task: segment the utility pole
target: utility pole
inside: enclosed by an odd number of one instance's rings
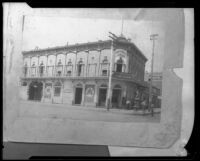
[[[113,59],[113,53],[114,45],[114,41],[117,41],[118,37],[114,34],[110,32],[109,33],[110,34],[109,36],[111,39],[111,47],[110,58],[110,62],[109,75],[109,79],[108,90],[106,104],[107,110],[109,111],[111,103],[111,90],[112,76]]]
[[[159,34],[154,34],[150,35],[150,40],[153,40],[152,57],[151,64],[151,71],[150,80],[149,95],[149,102],[148,107],[151,111],[152,117],[154,114],[154,113],[152,105],[152,86],[153,72],[154,57],[154,55],[155,41],[158,35]]]

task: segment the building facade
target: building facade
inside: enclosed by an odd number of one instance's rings
[[[110,64],[111,44],[111,40],[107,40],[105,41],[101,41],[70,45],[44,49],[38,49],[22,52],[23,56],[23,74],[21,78],[21,98],[24,100],[30,100],[53,103],[59,103],[71,105],[100,106],[105,106],[107,96]],[[113,55],[112,77],[111,98],[112,107],[123,108],[124,101],[134,99],[137,90],[140,94],[140,98],[145,97],[145,93],[148,94],[148,83],[144,81],[146,57],[142,53],[135,45],[135,44],[123,37],[120,37],[114,46]],[[155,94],[158,93],[156,88]]]

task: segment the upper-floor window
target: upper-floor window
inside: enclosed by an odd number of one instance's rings
[[[81,57],[78,63],[79,64],[83,64],[83,61]]]
[[[69,59],[68,64],[68,65],[72,65],[72,63],[71,59]]]
[[[58,65],[62,65],[61,59],[59,59]]]
[[[68,70],[67,72],[67,76],[71,76],[71,70]]]
[[[116,67],[116,72],[122,72],[123,65],[124,63],[123,64],[123,59],[121,57],[117,60]]]
[[[26,77],[28,69],[27,63],[25,63],[24,68],[24,73]]]
[[[44,71],[44,67],[43,60],[40,64],[39,70],[40,76],[43,76]]]
[[[104,63],[108,63],[108,61],[107,56],[104,56],[104,58],[102,62]]]
[[[51,58],[50,60],[50,64],[51,66],[53,62]]]
[[[91,59],[91,62],[93,65],[94,61],[94,55]]]
[[[107,70],[105,68],[103,71],[102,69],[102,74],[103,76],[107,76]]]
[[[80,76],[82,72],[82,69],[83,61],[81,57],[80,59],[77,66],[77,70],[78,74],[77,72],[78,76]]]

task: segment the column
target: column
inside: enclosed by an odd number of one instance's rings
[[[82,99],[81,105],[83,105],[84,107],[85,101],[85,82],[83,82],[83,86]]]
[[[42,81],[43,85],[42,98],[42,102],[44,102],[44,97],[45,91],[44,93],[45,89],[45,81]]]
[[[63,74],[64,72],[64,76],[66,76],[67,72],[66,68],[67,62],[66,63],[67,57],[67,52],[65,55],[65,60],[64,69]]]
[[[36,68],[38,69],[36,69],[37,73],[38,74],[36,74],[38,78],[40,76],[39,69],[39,58],[40,56],[38,54],[37,58],[38,56],[38,64]]]
[[[96,81],[95,85],[96,83],[95,88],[95,94],[94,98],[95,106],[97,106],[98,102],[98,86]]]
[[[76,54],[75,63],[74,72],[74,76],[76,76],[76,71],[77,59],[77,55],[78,51],[76,51],[75,54]]]
[[[30,72],[29,70],[29,76],[32,77],[32,56],[30,56],[30,70],[29,68]]]
[[[98,76],[100,76],[100,71],[101,59],[101,50],[99,50],[100,54],[99,52],[99,59],[98,72]]]
[[[53,100],[54,96],[54,81],[52,81],[51,96],[52,104],[55,102]]]
[[[86,72],[86,78],[88,75],[88,62],[89,50],[85,52],[87,52],[87,63],[85,68]]]
[[[56,76],[56,71],[57,73],[56,69],[57,63],[57,55],[56,53],[56,58],[54,66],[54,74],[52,75]]]
[[[31,56],[27,57],[29,58],[29,63],[27,72],[27,76],[30,77],[31,73],[30,71],[31,67],[30,69],[31,65]]]
[[[62,99],[61,97],[62,100],[62,105],[63,103],[63,95],[64,85],[64,81],[62,81],[61,94]]]
[[[76,93],[75,88],[76,88],[74,84],[73,85],[73,96],[72,105],[75,104],[75,91]],[[73,84],[73,81],[72,82]]]

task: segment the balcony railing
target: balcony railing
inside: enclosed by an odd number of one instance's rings
[[[76,67],[73,65],[67,65],[49,66],[45,66],[27,67],[23,67],[23,76],[26,77],[66,77],[105,77],[109,76],[109,69],[110,63],[101,63],[100,65],[94,64],[87,64],[89,65],[81,64],[77,64]]]

